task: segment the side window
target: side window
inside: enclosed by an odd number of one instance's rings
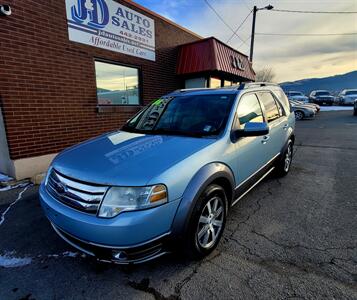
[[[265,109],[267,121],[268,123],[273,121],[279,118],[280,116],[280,114],[275,100],[270,92],[262,92],[260,93],[259,94],[259,98],[263,104]]]
[[[237,111],[237,116],[242,129],[243,128],[244,128],[246,123],[251,122],[264,122],[262,110],[260,106],[260,104],[255,94],[249,94],[247,95],[243,95],[241,99],[240,100]]]
[[[290,104],[288,99],[285,93],[281,90],[274,90],[274,95],[277,97],[278,101],[277,100],[278,106],[280,106],[282,105],[286,113],[289,114],[290,110]]]

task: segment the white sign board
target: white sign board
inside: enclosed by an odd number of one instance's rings
[[[148,17],[111,0],[66,0],[66,8],[69,39],[73,41],[134,56],[150,60],[155,61],[155,27],[154,20]]]

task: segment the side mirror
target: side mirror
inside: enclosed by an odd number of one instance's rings
[[[248,122],[247,124],[246,122],[244,129],[240,129],[233,131],[233,135],[235,142],[238,138],[243,137],[260,136],[267,135],[269,132],[269,127],[267,123],[263,122]]]

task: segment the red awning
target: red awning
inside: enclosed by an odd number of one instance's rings
[[[239,52],[215,38],[211,37],[180,46],[178,62],[176,71],[178,75],[192,74],[195,73],[220,72],[225,73],[237,79],[237,81],[243,80],[254,81],[255,79],[255,73],[247,56]]]

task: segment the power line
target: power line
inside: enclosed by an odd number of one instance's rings
[[[209,0],[205,0],[205,2],[208,6],[216,15],[233,33],[235,35],[243,42],[243,40],[239,35],[235,33],[235,31],[224,19],[214,8],[208,1]]]
[[[237,48],[237,49],[241,48],[245,43],[247,46],[246,42],[251,38],[251,34],[249,37],[244,40],[245,41],[241,43]]]
[[[293,13],[297,13],[314,14],[357,14],[357,11],[310,11],[294,10],[276,9],[272,9],[271,11],[280,12]]]
[[[228,44],[234,36],[242,26],[243,26],[245,22],[251,14],[252,13],[252,9],[249,13],[237,28],[230,37],[227,41]]]
[[[349,33],[255,33],[256,35],[267,36],[344,36],[357,35],[357,32],[351,32]]]

